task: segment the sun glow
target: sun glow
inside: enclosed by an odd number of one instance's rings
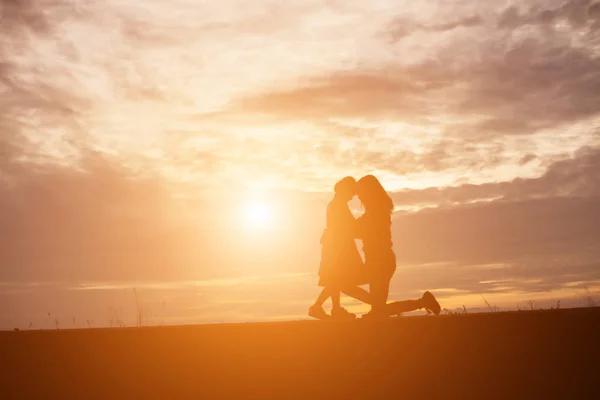
[[[245,205],[243,212],[246,228],[253,230],[263,230],[272,227],[274,222],[274,214],[272,205],[267,203],[260,202],[256,202]]]

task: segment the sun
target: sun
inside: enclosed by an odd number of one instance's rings
[[[272,206],[265,202],[253,202],[245,205],[243,212],[246,228],[253,230],[260,230],[267,229],[273,226],[274,218]]]

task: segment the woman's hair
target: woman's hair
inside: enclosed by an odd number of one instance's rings
[[[351,176],[347,176],[342,179],[335,184],[334,188],[334,192],[337,194],[343,192],[349,192],[354,193],[356,189],[356,184],[357,184],[356,180],[352,177]]]
[[[364,206],[366,211],[384,211],[391,215],[394,208],[393,200],[389,196],[377,178],[372,175],[366,175],[357,181],[357,192],[360,199]]]

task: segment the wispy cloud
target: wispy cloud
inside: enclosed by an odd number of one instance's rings
[[[502,6],[463,1],[447,7],[432,1],[398,8],[383,2],[346,2],[242,5],[232,2],[198,5],[186,2],[108,2],[103,4],[76,2],[47,3],[31,0],[3,5],[2,84],[14,95],[4,100],[2,124],[38,143],[37,151],[58,159],[78,153],[70,137],[85,134],[85,141],[98,149],[125,157],[128,164],[153,169],[170,180],[218,183],[222,178],[240,182],[251,176],[276,186],[324,188],[345,171],[382,171],[389,186],[410,188],[456,184],[457,175],[479,184],[475,171],[488,171],[487,181],[501,181],[543,173],[544,165],[519,164],[526,153],[540,162],[590,143],[598,125],[598,76],[597,5],[585,1],[528,3],[528,7],[514,5]],[[383,31],[398,37],[391,43],[381,36]],[[545,144],[536,133],[555,138]],[[577,133],[568,129],[578,123]]]

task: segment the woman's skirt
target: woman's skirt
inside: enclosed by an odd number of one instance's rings
[[[343,242],[336,246],[332,244],[322,244],[321,259],[319,271],[319,286],[334,286],[340,288],[346,286],[355,286],[368,284],[369,280],[367,270],[357,249],[354,239]]]

